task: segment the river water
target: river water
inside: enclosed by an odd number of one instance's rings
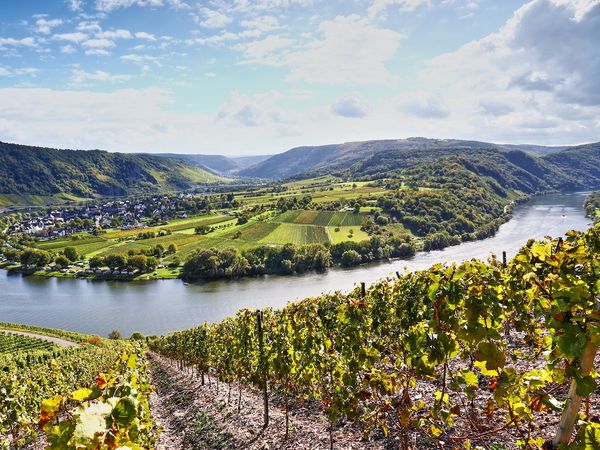
[[[419,253],[413,259],[374,264],[348,269],[336,268],[322,274],[312,273],[294,276],[270,276],[188,285],[179,280],[169,280],[138,282],[115,282],[34,277],[0,271],[0,322],[13,322],[106,335],[115,328],[127,336],[136,330],[147,334],[159,334],[190,327],[205,321],[214,322],[233,314],[240,308],[281,307],[288,302],[334,290],[348,291],[361,281],[371,283],[397,271],[425,269],[436,263],[458,262],[474,258],[484,259],[494,253],[500,256],[503,250],[511,257],[530,238],[541,238],[547,235],[558,237],[570,229],[585,230],[590,224],[583,211],[584,193],[561,193],[538,197],[516,209],[512,219],[501,227],[494,237],[428,253]]]

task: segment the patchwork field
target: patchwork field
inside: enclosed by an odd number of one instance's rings
[[[330,241],[325,227],[310,225],[293,224],[285,223],[280,223],[274,231],[262,239],[262,243],[267,243],[283,245],[287,243],[293,243],[299,245],[318,243],[325,243]]]
[[[343,226],[341,227],[328,227],[329,231],[334,243],[338,243],[346,241],[351,241],[358,242],[369,239],[369,235],[356,226]]]
[[[350,212],[328,211],[323,211],[309,210],[307,211],[288,211],[278,216],[274,221],[284,223],[289,223],[324,226],[349,226],[360,227],[361,226],[365,216],[363,214]]]

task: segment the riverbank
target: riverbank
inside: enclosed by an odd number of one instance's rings
[[[128,269],[90,268],[91,260],[74,263],[67,268],[59,269],[53,266],[31,267],[6,261],[0,263],[0,269],[5,269],[11,272],[50,278],[62,278],[116,281],[141,281],[175,279],[182,279],[193,282],[226,279],[252,278],[267,275],[296,275],[306,273],[326,271],[331,268],[340,267],[347,268],[370,264],[407,260],[415,256],[417,252],[438,250],[470,242],[487,239],[495,234],[500,226],[512,219],[512,210],[517,203],[513,202],[506,206],[503,214],[485,226],[486,231],[482,230],[464,236],[452,236],[444,232],[437,232],[427,237],[413,237],[410,242],[388,236],[372,235],[367,239],[360,241],[346,241],[336,244],[321,245],[323,244],[272,246],[265,246],[248,249],[243,253],[233,247],[222,249],[217,248],[201,249],[199,256],[190,258],[181,266],[161,264],[154,270],[149,271]]]
[[[399,272],[427,269],[434,264],[460,262],[474,258],[485,260],[492,254],[501,255],[504,250],[510,258],[529,239],[540,239],[547,235],[562,236],[570,229],[585,230],[591,222],[582,209],[586,193],[559,193],[536,198],[514,210],[512,220],[502,225],[494,237],[426,253],[418,253],[412,259],[371,264],[350,268],[333,268],[325,273],[310,273],[288,276],[268,276],[187,284],[179,280],[158,280],[122,282],[28,276],[0,270],[0,316],[3,320],[62,329],[70,329],[89,334],[97,333],[106,336],[115,328],[125,335],[138,331],[146,335],[161,334],[194,326],[206,321],[215,322],[232,315],[241,308],[279,308],[290,302],[332,291],[348,292],[361,282],[369,284]]]

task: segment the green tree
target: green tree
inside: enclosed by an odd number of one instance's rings
[[[64,256],[70,261],[73,262],[78,261],[79,257],[78,253],[75,247],[66,247],[63,251]]]
[[[57,255],[55,259],[55,263],[59,268],[63,269],[69,266],[70,264],[70,260],[66,257],[63,255]]]

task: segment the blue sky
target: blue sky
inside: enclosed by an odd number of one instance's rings
[[[273,153],[298,145],[416,136],[475,139],[510,143],[571,144],[600,140],[600,49],[600,0],[345,0],[208,0],[32,0],[4,3],[0,7],[0,140],[66,148],[99,148],[120,151],[244,154]]]

